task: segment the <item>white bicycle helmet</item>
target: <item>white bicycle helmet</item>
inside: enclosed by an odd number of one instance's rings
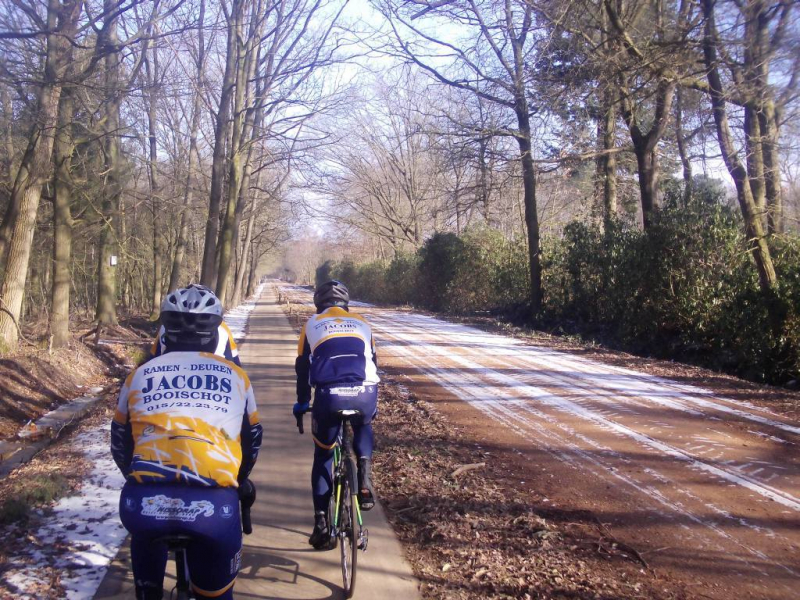
[[[167,347],[173,349],[195,349],[199,350],[211,345],[216,340],[217,330],[223,319],[223,308],[217,296],[207,287],[197,284],[191,284],[185,288],[179,289],[169,293],[162,303],[160,319],[165,330]]]

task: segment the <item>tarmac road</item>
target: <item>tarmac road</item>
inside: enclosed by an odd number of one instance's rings
[[[338,550],[326,552],[314,551],[306,542],[314,520],[309,480],[313,449],[308,415],[306,434],[299,435],[290,409],[295,400],[294,359],[296,355],[297,336],[277,304],[273,290],[267,287],[250,317],[247,339],[241,349],[242,362],[253,384],[264,429],[264,440],[259,459],[251,477],[258,489],[258,498],[252,510],[253,534],[245,537],[241,570],[234,591],[235,598],[282,600],[297,599],[314,600],[343,598]],[[418,584],[379,505],[364,516],[369,532],[369,547],[367,553],[359,553],[355,599],[394,600],[415,600],[419,598]],[[93,598],[98,599],[133,598],[133,583],[130,571],[129,546],[125,543]],[[173,582],[169,578],[165,585],[168,589]]]

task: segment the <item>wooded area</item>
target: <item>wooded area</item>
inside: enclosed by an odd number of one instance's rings
[[[235,304],[254,288],[258,261],[289,234],[282,201],[294,158],[308,142],[299,136],[305,122],[317,112],[324,93],[314,72],[335,60],[336,43],[329,36],[336,27],[339,8],[325,2],[242,0],[218,3],[175,1],[92,2],[51,0],[33,4],[11,0],[0,6],[0,85],[3,107],[2,227],[0,237],[2,273],[0,335],[4,348],[16,347],[21,321],[48,318],[51,347],[67,343],[70,312],[92,313],[99,325],[116,324],[118,307],[157,314],[163,293],[189,281],[199,281],[214,288],[224,303]]]
[[[101,326],[115,323],[119,309],[156,314],[165,291],[195,280],[213,287],[227,306],[251,291],[261,259],[283,253],[284,275],[310,282],[319,266],[332,258],[325,272],[347,271],[383,302],[409,301],[451,311],[503,310],[533,322],[567,322],[610,328],[642,345],[680,338],[683,348],[700,343],[708,353],[722,345],[735,356],[781,363],[777,372],[758,371],[760,379],[785,380],[800,370],[800,159],[796,145],[800,41],[797,4],[787,0],[487,0],[378,0],[349,4],[342,0],[40,0],[0,0],[0,94],[2,117],[0,340],[12,350],[25,324],[49,322],[47,338],[53,348],[68,342],[70,315],[88,315]],[[713,329],[735,332],[742,318],[763,342],[759,350]],[[463,275],[441,271],[443,260]]]

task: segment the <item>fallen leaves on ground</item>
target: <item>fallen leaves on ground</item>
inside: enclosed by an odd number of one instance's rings
[[[8,563],[8,556],[21,556],[40,567],[39,572],[44,575],[36,582],[26,587],[25,593],[41,599],[64,598],[64,593],[60,583],[61,571],[52,565],[62,553],[69,551],[66,543],[47,543],[47,552],[34,552],[38,548],[43,548],[44,542],[36,538],[36,532],[46,519],[51,506],[56,503],[57,499],[44,506],[34,507],[28,519],[0,527],[0,537],[4,541],[0,547],[0,598],[17,598],[18,590],[10,588],[3,574],[11,567],[18,569],[25,565]],[[90,464],[80,449],[71,444],[72,437],[80,432],[98,428],[109,423],[113,413],[110,406],[113,395],[93,409],[77,428],[0,481],[0,506],[8,499],[20,494],[28,482],[42,476],[57,474],[65,479],[67,484],[63,495],[68,495],[80,487],[89,475]],[[49,564],[42,566],[41,561],[44,556]]]
[[[503,599],[674,599],[684,595],[643,567],[636,560],[581,523],[566,524],[545,518],[526,489],[511,487],[495,457],[474,444],[462,443],[458,431],[452,430],[430,406],[410,394],[402,385],[384,376],[375,428],[376,435],[375,476],[378,495],[417,575],[425,598],[454,600]]]

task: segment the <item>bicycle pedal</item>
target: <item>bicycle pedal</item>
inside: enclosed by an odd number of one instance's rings
[[[358,544],[358,548],[363,551],[366,552],[368,544],[368,536],[369,534],[368,529],[363,529],[359,536]]]

